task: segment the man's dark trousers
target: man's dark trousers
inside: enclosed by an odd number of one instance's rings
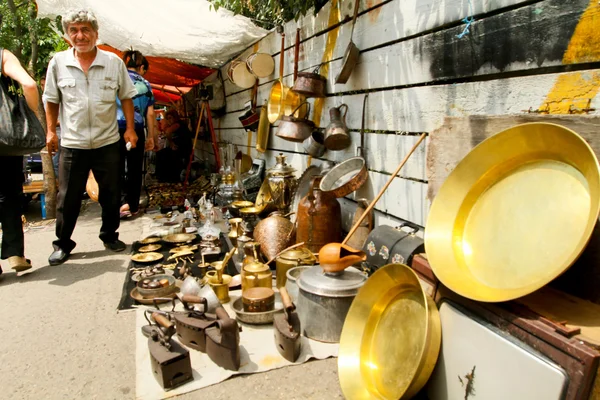
[[[59,248],[68,253],[72,251],[76,244],[71,238],[80,211],[81,203],[90,170],[92,171],[99,187],[99,202],[102,208],[102,224],[99,237],[104,243],[115,242],[118,238],[117,230],[120,224],[120,216],[119,212],[121,187],[119,165],[120,167],[120,156],[119,141],[113,144],[95,149],[74,149],[61,147],[59,166],[59,192],[57,198],[57,206],[56,235],[58,239],[53,242],[55,250]]]

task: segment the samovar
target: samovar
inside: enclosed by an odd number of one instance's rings
[[[286,157],[281,152],[276,158],[277,162],[275,166],[267,171],[267,179],[271,193],[274,206],[280,211],[285,214],[289,212],[289,209],[296,191],[298,183],[295,177],[295,169],[286,163]]]

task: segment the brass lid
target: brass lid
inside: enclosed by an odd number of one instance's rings
[[[254,287],[244,291],[242,295],[243,299],[250,301],[263,301],[268,300],[274,297],[274,293],[273,289],[264,287]]]
[[[266,172],[271,176],[293,176],[296,170],[289,165],[285,163],[286,156],[281,153],[276,157],[277,164]]]
[[[242,267],[247,272],[252,273],[256,273],[270,271],[270,268],[265,264],[258,261],[254,261]]]
[[[296,248],[286,251],[278,257],[287,261],[296,261],[300,264],[314,263],[316,260],[316,258],[309,249],[304,246]]]

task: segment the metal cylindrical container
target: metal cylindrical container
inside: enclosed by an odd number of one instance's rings
[[[337,199],[333,193],[324,192],[319,189],[319,185],[322,177],[318,176],[313,179],[312,188],[308,195],[303,198],[298,206],[297,221],[296,242],[304,242],[307,248],[312,252],[317,253],[326,244],[340,241],[342,234],[341,207]]]
[[[316,258],[308,248],[303,246],[298,248],[292,249],[285,252],[276,258],[276,287],[278,288],[286,286],[287,276],[287,272],[291,269],[300,266],[313,266],[316,262]]]
[[[285,287],[293,301],[297,303],[299,294],[299,288],[298,290],[297,280],[302,272],[306,270],[312,268],[309,266],[300,266],[289,269],[286,274],[286,280]]]
[[[257,288],[252,288],[245,291],[242,296],[243,310],[246,312],[263,312],[270,311],[274,309],[275,296],[273,290],[269,288],[259,287],[255,287]]]
[[[354,298],[366,280],[366,276],[357,269],[350,266],[341,272],[329,273],[324,272],[320,266],[316,265],[301,273],[297,281],[299,292],[297,303],[297,309],[301,324],[303,333],[306,337],[323,342],[334,343],[339,343],[342,330],[346,316]]]

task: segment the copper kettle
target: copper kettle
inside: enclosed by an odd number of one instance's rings
[[[299,202],[296,221],[297,221],[296,242],[305,242],[306,247],[311,251],[315,253],[319,251],[325,244],[339,241],[342,234],[341,215],[341,207],[335,195],[329,192],[324,192],[320,190],[319,186],[322,176],[315,176],[312,182],[312,188],[308,194]]]
[[[330,122],[325,131],[325,137],[324,141],[325,147],[329,150],[342,150],[348,147],[351,142],[350,134],[345,122],[348,109],[347,104],[343,104],[338,107],[333,107],[329,110],[330,116]],[[342,108],[346,108],[344,114],[341,113]]]

